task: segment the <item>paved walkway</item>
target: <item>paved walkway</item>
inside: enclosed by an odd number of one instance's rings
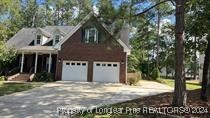
[[[174,90],[170,87],[156,82],[146,81],[141,81],[140,86],[130,86],[119,84],[92,83],[84,82],[61,82],[49,83],[40,87],[27,91],[16,93],[9,95],[0,97],[0,117],[13,118],[32,118],[37,117],[45,118],[58,117],[57,111],[57,107],[61,107],[74,108],[78,107],[81,108],[86,108],[96,106],[101,106],[121,102],[128,100],[135,99],[144,96],[154,95],[160,93],[172,91]]]

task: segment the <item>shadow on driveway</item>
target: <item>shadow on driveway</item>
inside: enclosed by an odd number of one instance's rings
[[[86,108],[96,106],[94,107],[121,102],[138,98],[144,96],[154,95],[159,93],[168,92],[173,90],[171,88],[155,82],[153,83],[144,82],[142,86],[130,86],[119,84],[92,83],[84,82],[57,82],[53,83],[50,83],[37,88],[26,91],[0,97],[0,116],[13,118],[32,117],[58,117],[57,111],[57,107],[78,108]]]

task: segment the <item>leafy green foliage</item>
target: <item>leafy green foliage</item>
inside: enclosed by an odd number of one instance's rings
[[[6,74],[7,69],[9,64],[13,62],[16,57],[16,51],[13,49],[7,48],[4,43],[5,42],[0,42],[0,76],[4,71]]]
[[[156,79],[160,78],[160,72],[158,68],[154,68],[151,74],[151,76],[154,80],[158,80]]]
[[[40,73],[36,73],[32,81],[37,82],[52,82],[53,81],[53,77],[52,74],[45,71],[44,71]]]
[[[5,81],[5,76],[0,76],[0,81]]]
[[[136,72],[138,69],[139,63],[140,63],[138,59],[135,55],[132,54],[128,56],[128,72]]]

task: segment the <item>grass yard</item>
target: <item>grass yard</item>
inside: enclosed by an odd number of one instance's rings
[[[17,92],[25,91],[33,88],[38,87],[44,84],[41,83],[32,83],[26,82],[28,83],[24,82],[26,83],[14,82],[12,82],[0,81],[0,96],[11,94]]]
[[[194,80],[190,80],[186,81],[186,84],[187,90],[191,90],[200,89],[201,87],[201,86],[198,81]],[[170,79],[163,79],[161,78],[157,80],[159,82],[165,84],[169,86],[174,87],[174,80]]]

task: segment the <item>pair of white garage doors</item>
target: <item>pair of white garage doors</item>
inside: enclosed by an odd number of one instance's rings
[[[120,67],[119,62],[94,62],[93,65],[93,81],[96,82],[105,82],[118,83],[119,81]],[[67,81],[87,81],[88,73],[88,62],[86,61],[64,61],[63,64],[62,76],[62,80]]]

